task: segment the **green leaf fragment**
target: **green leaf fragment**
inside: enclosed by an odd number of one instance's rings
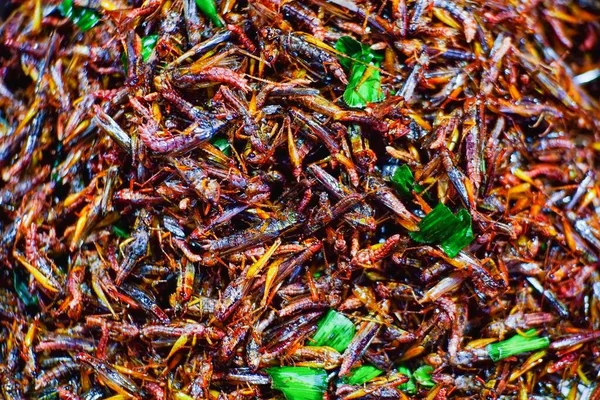
[[[526,332],[524,336],[518,334],[504,341],[487,345],[486,348],[491,359],[496,362],[503,359],[516,355],[524,353],[543,349],[548,347],[550,343],[550,339],[547,337],[539,337],[535,329],[531,329]]]
[[[38,299],[37,295],[32,295],[29,291],[27,285],[21,276],[20,276],[13,270],[13,282],[15,290],[19,298],[25,306],[29,307],[34,306],[38,304]]]
[[[348,85],[342,96],[347,105],[351,107],[363,108],[369,103],[382,101],[385,97],[381,88],[381,77],[378,69],[383,58],[381,54],[372,50],[369,46],[364,45],[350,37],[345,36],[338,39],[335,45],[335,49],[347,56],[338,56],[339,61],[342,66],[350,71],[350,77]]]
[[[73,0],[63,0],[61,4],[57,7],[62,16],[66,18],[71,18],[73,13]]]
[[[408,165],[404,164],[402,166],[395,168],[394,172],[391,177],[391,180],[396,190],[402,195],[406,197],[410,196],[413,190],[418,193],[422,192],[422,187],[416,183],[413,174]]]
[[[287,400],[322,400],[327,387],[327,374],[325,370],[306,367],[281,366],[283,367],[272,367],[265,370],[272,377],[272,388],[282,391]]]
[[[63,0],[63,2],[59,5],[58,10],[64,17],[68,18],[80,28],[83,32],[87,31],[98,24],[100,21],[101,15],[96,11],[90,8],[75,6],[73,4],[73,0]]]
[[[151,55],[157,43],[158,39],[158,34],[153,34],[145,37],[141,39],[141,52],[142,58],[144,62],[147,62]]]
[[[217,11],[216,4],[214,0],[195,0],[196,3],[201,12],[207,17],[218,27],[222,27],[223,24],[219,15]]]
[[[382,374],[384,372],[371,365],[364,365],[351,371],[349,376],[343,378],[344,382],[350,385],[361,385]]]
[[[141,55],[143,62],[147,62],[156,46],[159,36],[158,34],[153,34],[145,37],[141,39]],[[121,55],[121,61],[126,71],[128,68],[128,60],[124,51]]]
[[[417,390],[416,385],[415,379],[411,371],[408,367],[404,366],[400,366],[398,369],[398,373],[399,373],[408,377],[409,379],[408,381],[398,386],[398,389],[405,393],[410,394],[415,394]]]
[[[416,242],[426,244],[435,244],[440,245],[444,252],[450,257],[455,257],[461,250],[472,242],[474,238],[471,223],[471,217],[466,209],[462,209],[455,215],[450,211],[451,210],[440,202],[433,210],[420,221],[419,226],[420,230],[415,232],[409,232],[409,236]]]
[[[231,155],[231,147],[228,140],[225,137],[221,136],[215,136],[210,140],[211,144],[212,144],[216,147],[224,154],[228,156]]]
[[[130,237],[129,233],[124,229],[116,225],[113,225],[112,228],[113,233],[117,236],[121,238],[126,239]]]
[[[355,64],[352,69],[349,83],[343,95],[343,98],[347,105],[351,107],[362,108],[366,107],[367,103],[372,103],[382,101],[384,97],[381,87],[381,81],[380,72],[371,66],[379,68],[379,63],[371,63],[370,67]]]
[[[413,376],[417,383],[422,386],[428,388],[435,386],[435,382],[431,378],[434,370],[432,366],[427,365],[423,365],[414,371]]]
[[[327,314],[318,322],[318,328],[310,345],[317,346],[328,346],[333,348],[337,351],[341,353],[347,348],[355,334],[356,329],[351,320],[350,320],[342,314],[334,310],[329,310]]]
[[[58,391],[54,388],[48,388],[43,391],[37,395],[37,400],[55,400],[59,399]]]
[[[83,31],[87,31],[97,25],[100,21],[100,17],[98,13],[94,11],[89,9],[84,8],[76,11],[73,20],[76,25]]]
[[[348,57],[343,56],[339,56],[339,61],[341,66],[349,70],[352,66],[354,62],[353,58],[361,53],[364,46],[359,42],[351,37],[347,36],[342,36],[344,37],[339,38],[335,45],[335,49],[340,52],[348,56]]]

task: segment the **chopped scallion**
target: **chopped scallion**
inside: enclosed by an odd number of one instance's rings
[[[440,245],[446,254],[450,257],[454,257],[465,247],[472,242],[474,238],[471,223],[471,217],[466,209],[461,209],[455,216],[445,204],[439,203],[433,210],[420,221],[419,226],[420,230],[416,232],[409,232],[409,236],[415,241],[419,243]]]
[[[322,400],[327,387],[327,374],[325,370],[306,367],[281,366],[269,368],[265,371],[272,377],[272,387],[283,392],[287,400]]]
[[[350,320],[342,314],[334,310],[329,310],[327,314],[318,322],[318,328],[311,344],[315,346],[329,346],[341,353],[347,348],[355,334],[356,329],[351,320]]]
[[[518,334],[504,341],[487,345],[486,348],[490,357],[493,361],[497,361],[516,355],[524,353],[543,349],[548,347],[550,343],[549,337],[539,337],[537,334],[535,329],[531,329],[526,332],[524,336]]]

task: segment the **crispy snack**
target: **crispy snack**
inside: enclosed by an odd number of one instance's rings
[[[596,0],[451,1],[447,0],[63,0],[0,0],[0,399],[28,399],[294,399],[600,398],[600,170],[596,167],[600,143],[600,6]]]

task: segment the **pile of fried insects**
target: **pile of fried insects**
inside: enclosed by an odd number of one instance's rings
[[[0,391],[3,400],[239,399],[600,399],[600,168],[600,2],[593,0],[12,0],[0,5]]]

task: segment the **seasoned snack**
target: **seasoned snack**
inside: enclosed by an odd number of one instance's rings
[[[62,0],[15,0],[0,7],[0,392],[4,399],[334,399],[596,399],[600,398],[600,194],[598,162],[600,147],[600,6],[597,1],[301,0]]]

